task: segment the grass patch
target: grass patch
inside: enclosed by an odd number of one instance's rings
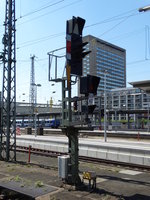
[[[18,174],[16,177],[15,176],[13,180],[17,182],[21,182],[22,180],[22,179]]]
[[[35,187],[38,188],[44,187],[44,185],[42,181],[36,181],[35,183]]]

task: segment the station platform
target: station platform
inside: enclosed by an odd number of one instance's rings
[[[104,139],[99,137],[96,137],[92,138],[79,138],[79,155],[82,156],[90,157],[100,159],[109,160],[131,164],[139,165],[144,166],[150,166],[150,143],[149,141],[145,141],[139,140],[139,141],[128,139],[122,139],[108,138],[106,143],[105,141],[104,143]],[[31,146],[32,148],[45,150],[57,152],[66,153],[68,152],[68,138],[65,136],[36,136],[36,137],[32,135],[18,135],[16,141],[16,145],[19,146],[27,147]]]

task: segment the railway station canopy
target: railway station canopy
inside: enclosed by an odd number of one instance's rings
[[[150,93],[150,80],[144,80],[144,81],[130,82],[129,85],[130,83],[133,87],[138,88],[146,92],[146,93]]]

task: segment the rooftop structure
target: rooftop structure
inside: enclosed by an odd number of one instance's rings
[[[134,86],[132,87],[140,88],[140,89],[145,91],[146,93],[150,93],[150,80],[145,80],[143,81],[131,82],[130,84]]]

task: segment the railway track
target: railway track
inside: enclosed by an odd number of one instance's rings
[[[150,166],[146,166],[142,165],[127,163],[119,162],[110,160],[100,159],[90,157],[80,156],[79,157],[79,161],[89,163],[99,164],[104,165],[108,165],[116,167],[123,167],[128,169],[146,171],[150,171]],[[63,155],[67,155],[67,153],[63,153],[51,151],[39,149],[29,147],[17,146],[16,148],[17,152],[27,153],[29,154],[33,154],[41,156],[51,157],[56,158],[59,156]],[[45,168],[49,168],[48,166],[42,165],[41,164],[39,165]]]
[[[126,131],[120,130],[117,131],[113,130],[111,131],[107,130],[107,135],[108,137],[117,138],[127,138],[140,140],[141,139],[150,140],[150,135],[148,131],[147,133],[147,130],[146,129],[144,133],[143,130],[139,130],[135,131],[131,130]],[[79,133],[79,137],[94,137],[92,136],[104,137],[104,131],[94,130],[93,131],[89,130],[81,130]],[[43,134],[44,136],[51,135],[64,135],[64,134],[61,129],[50,129],[44,128],[43,130]],[[20,130],[23,134],[27,134],[25,128],[21,128]],[[34,132],[34,129],[33,130]]]

